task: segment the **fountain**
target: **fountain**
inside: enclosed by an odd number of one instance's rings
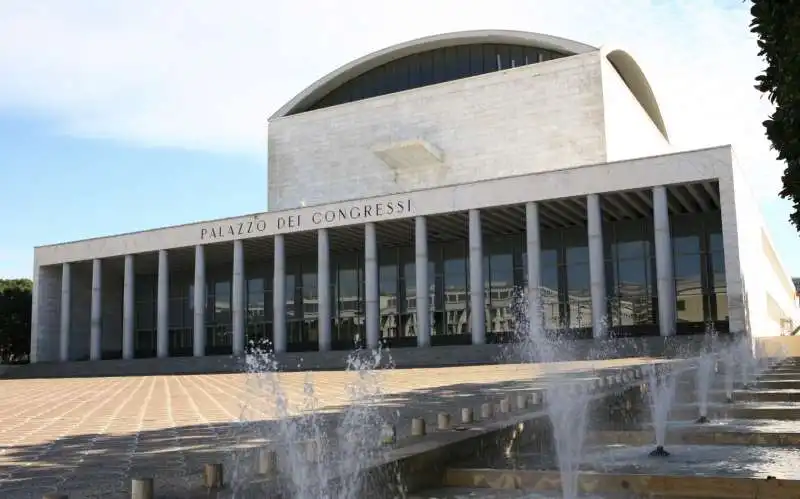
[[[381,435],[386,422],[378,411],[378,404],[382,396],[380,371],[381,365],[388,352],[379,347],[375,350],[354,350],[348,358],[346,370],[354,378],[345,386],[349,401],[338,418],[327,415],[318,406],[311,372],[306,373],[303,401],[294,408],[281,388],[278,365],[268,345],[251,345],[246,360],[247,370],[258,391],[265,400],[273,402],[273,421],[258,423],[261,436],[275,452],[279,487],[285,496],[301,499],[342,499],[356,497],[363,484],[365,468],[387,450]],[[252,477],[235,465],[231,487],[235,491],[250,486]]]
[[[729,345],[725,350],[723,355],[724,361],[724,379],[725,399],[726,403],[730,404],[734,403],[733,394],[735,379],[735,357],[733,347]]]
[[[656,447],[649,455],[652,457],[666,457],[670,455],[665,449],[665,445],[669,413],[672,405],[676,387],[675,378],[672,374],[664,373],[660,378],[656,364],[647,364],[644,369],[647,386],[647,391],[651,412],[651,417],[655,433]]]
[[[563,499],[574,499],[578,497],[578,484],[579,468],[583,454],[583,446],[587,431],[588,407],[592,395],[579,384],[555,381],[546,387],[545,409],[551,424],[555,446],[556,455],[561,481]],[[571,358],[569,344],[562,339],[567,337],[567,331],[548,331],[543,327],[541,303],[534,304],[537,308],[536,320],[532,323],[527,320],[529,303],[523,292],[516,292],[513,306],[517,317],[525,318],[517,322],[517,334],[519,341],[520,355],[525,362],[549,363]]]
[[[713,379],[714,370],[716,363],[716,356],[713,351],[706,352],[697,359],[695,370],[696,384],[696,388],[699,410],[699,417],[695,422],[702,424],[709,423],[708,413],[709,395]]]

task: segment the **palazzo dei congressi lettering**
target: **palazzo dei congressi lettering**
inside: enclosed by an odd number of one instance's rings
[[[587,340],[614,334],[639,337],[702,334],[710,323],[721,334],[768,336],[784,334],[800,324],[794,286],[776,252],[742,170],[728,145],[677,152],[670,142],[670,129],[646,75],[628,52],[618,47],[598,47],[543,34],[494,29],[434,35],[388,47],[346,64],[308,86],[270,116],[268,128],[268,210],[258,214],[36,247],[31,348],[33,363],[244,354],[249,342],[269,341],[277,353],[341,350],[387,344],[400,356],[402,348],[451,349],[447,354],[488,351],[488,347],[453,349],[453,345],[477,345],[513,340],[519,318],[513,301],[522,294],[530,303],[528,321]],[[411,349],[404,358],[436,358]]]
[[[400,199],[356,204],[346,207],[318,211],[314,211],[309,217],[304,217],[300,214],[285,214],[275,218],[275,232],[291,229],[303,230],[307,228],[328,226],[337,222],[342,222],[362,220],[367,221],[393,215],[405,216],[413,213],[411,199]],[[234,224],[205,226],[200,229],[200,236],[201,240],[233,239],[237,237],[266,232],[268,228],[267,221],[255,219],[251,221],[241,221]]]

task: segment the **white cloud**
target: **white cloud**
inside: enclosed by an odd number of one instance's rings
[[[400,2],[297,0],[287,2],[156,0],[30,2],[26,0],[5,0],[0,7],[0,106],[49,114],[66,134],[119,139],[133,143],[264,154],[266,119],[275,109],[319,77],[354,58],[395,43],[439,32],[480,28],[504,28],[543,32],[593,44],[614,43],[630,49],[651,80],[676,146],[689,147],[733,143],[760,196],[775,195],[782,167],[774,161],[760,124],[771,108],[753,88],[753,79],[762,66],[749,26],[748,2],[699,1],[575,0],[570,1],[496,0],[489,3],[458,0],[408,0]]]

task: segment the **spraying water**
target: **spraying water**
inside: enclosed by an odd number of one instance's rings
[[[547,386],[545,396],[545,408],[552,426],[561,481],[562,494],[565,499],[576,499],[578,495],[578,478],[587,428],[587,419],[588,407],[591,396],[583,385],[554,382]],[[520,356],[524,362],[534,362],[549,363],[572,358],[570,345],[563,339],[569,336],[567,331],[547,331],[543,325],[541,303],[530,304],[521,290],[517,290],[515,294],[514,307],[516,317],[529,318],[528,306],[537,307],[533,322],[523,319],[516,323]]]
[[[351,377],[345,388],[349,403],[341,409],[339,415],[329,414],[319,406],[311,372],[305,374],[303,399],[293,406],[281,386],[278,364],[269,348],[251,346],[246,359],[248,381],[271,409],[271,420],[257,424],[261,436],[275,452],[277,463],[277,484],[283,496],[299,499],[348,499],[356,496],[363,485],[364,469],[389,450],[381,444],[380,434],[385,422],[378,409],[382,397],[381,380],[381,366],[389,353],[380,348],[376,350],[356,350],[347,358],[347,371]],[[234,469],[233,478],[241,483],[231,483],[234,490],[247,487],[248,476]]]
[[[649,364],[644,367],[645,377],[647,382],[646,387],[651,413],[651,417],[655,431],[656,449],[651,452],[649,456],[656,457],[666,457],[670,455],[665,449],[667,426],[669,414],[674,398],[676,385],[675,381],[675,377],[668,373],[664,373],[660,378],[656,364]]]
[[[709,398],[709,394],[711,387],[716,359],[714,355],[710,354],[704,354],[698,360],[695,372],[696,378],[696,387],[699,410],[699,418],[695,421],[702,424],[709,422],[708,414]]]
[[[724,378],[725,400],[729,404],[733,403],[733,394],[735,378],[735,359],[733,347],[729,345],[725,350],[723,355],[724,359]]]

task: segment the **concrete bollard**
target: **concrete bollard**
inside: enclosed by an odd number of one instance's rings
[[[437,428],[440,430],[449,430],[451,427],[451,417],[449,413],[444,412],[440,412],[437,416]]]
[[[474,416],[472,408],[462,408],[461,411],[461,422],[467,424],[469,424],[473,422],[474,418]]]
[[[223,465],[220,463],[214,463],[212,464],[205,464],[204,469],[204,486],[211,489],[218,489],[224,487],[223,472]]]
[[[277,456],[275,451],[267,448],[259,449],[258,458],[258,473],[261,475],[266,475],[275,472],[277,467]]]
[[[533,392],[531,395],[531,404],[533,405],[537,405],[540,403],[541,399],[540,394],[537,392]]]
[[[419,417],[417,418],[413,418],[411,422],[411,436],[424,436],[426,433],[426,427],[425,420]]]
[[[518,410],[523,410],[527,408],[528,404],[528,400],[526,399],[529,397],[525,394],[518,394],[516,398],[516,402]]]
[[[134,478],[131,482],[131,499],[153,499],[154,495],[154,483],[152,478]]]
[[[501,413],[506,413],[510,412],[510,400],[507,398],[503,398],[502,400],[501,398],[499,405],[499,409]]]
[[[387,423],[382,426],[381,431],[381,444],[386,445],[392,445],[396,443],[396,435],[397,435],[395,426]]]
[[[484,420],[492,418],[493,414],[493,405],[490,403],[483,403],[481,406],[480,413],[481,419]]]

